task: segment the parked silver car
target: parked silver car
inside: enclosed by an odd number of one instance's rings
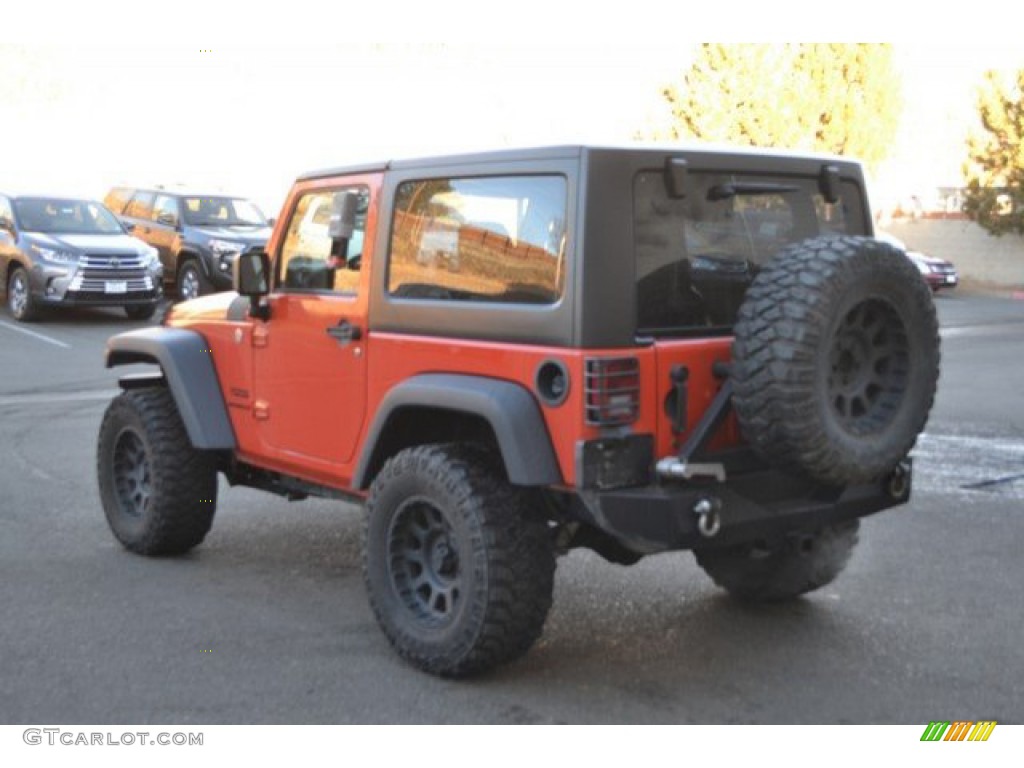
[[[0,298],[4,299],[11,315],[19,321],[32,321],[46,306],[121,306],[131,319],[144,319],[153,316],[162,296],[162,269],[156,249],[129,234],[118,220],[100,202],[75,198],[0,194]]]

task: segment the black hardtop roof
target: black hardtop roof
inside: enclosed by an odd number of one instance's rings
[[[578,157],[584,146],[552,146],[550,147],[506,149],[444,155],[438,155],[413,158],[397,158],[384,161],[328,168],[304,173],[297,178],[301,181],[343,175],[409,169],[432,166],[440,164],[462,165],[466,164],[504,162],[519,160],[530,160]]]
[[[347,175],[411,169],[441,165],[462,165],[577,158],[587,151],[618,152],[633,154],[699,153],[711,155],[744,155],[753,157],[800,158],[847,164],[859,164],[854,159],[819,153],[704,143],[672,144],[655,144],[634,143],[619,145],[559,145],[504,149],[412,158],[402,158],[334,167],[312,171],[299,175],[298,182]]]

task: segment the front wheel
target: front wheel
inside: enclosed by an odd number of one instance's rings
[[[216,505],[217,487],[216,464],[211,454],[193,448],[172,396],[166,388],[154,387],[123,392],[111,402],[104,416],[99,433],[97,464],[99,488],[105,515],[115,537],[128,549],[138,554],[154,556],[181,554],[198,545],[210,529]]]
[[[190,258],[181,265],[178,271],[177,282],[177,293],[179,301],[185,301],[193,299],[211,292],[212,286],[203,273],[200,265],[196,259]]]
[[[363,554],[364,576],[372,608],[382,629],[398,654],[423,671],[446,677],[463,677],[489,669],[523,655],[539,636],[551,604],[555,563],[553,547],[547,524],[525,507],[526,494],[510,485],[490,454],[479,448],[450,445],[424,445],[404,450],[388,461],[372,485],[368,501]]]
[[[756,542],[723,549],[695,550],[697,562],[716,584],[741,600],[752,601],[780,601],[790,599],[830,584],[845,567],[858,540],[859,520],[855,520],[823,527],[819,530],[789,533],[783,540],[771,543]]]
[[[16,266],[11,273],[8,284],[8,308],[12,316],[19,322],[28,322],[38,317],[38,308],[36,300],[32,296],[29,276],[27,271],[22,266]]]

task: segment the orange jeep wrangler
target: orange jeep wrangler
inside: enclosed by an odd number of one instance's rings
[[[781,600],[812,591],[836,579],[856,542],[859,518],[907,502],[911,488],[910,452],[928,417],[939,372],[938,330],[930,292],[905,254],[875,239],[861,166],[840,158],[747,151],[566,146],[390,162],[311,173],[297,180],[265,252],[242,253],[235,266],[235,291],[173,306],[158,326],[111,337],[105,364],[153,363],[153,372],[125,377],[101,424],[97,480],[112,533],[131,551],[152,556],[180,554],[200,544],[212,524],[220,472],[229,481],[299,499],[312,495],[364,503],[363,573],[373,612],[394,649],[414,666],[445,677],[469,676],[524,654],[539,636],[551,604],[556,556],[582,545],[621,565],[661,551],[690,549],[714,582],[743,600]]]

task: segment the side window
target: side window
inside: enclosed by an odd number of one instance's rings
[[[136,192],[129,203],[125,211],[124,215],[130,217],[142,219],[150,219],[152,214],[153,197],[153,193],[147,192]]]
[[[536,304],[556,303],[563,293],[567,183],[562,176],[517,176],[414,181],[402,183],[396,192],[389,261],[388,293],[398,297]]]
[[[0,197],[0,230],[6,231],[12,234],[14,233],[14,224],[12,208],[8,199]]]
[[[117,187],[110,190],[104,200],[106,207],[114,213],[120,216],[124,211],[126,206],[131,196],[131,189],[121,187]]]
[[[153,208],[152,219],[161,224],[172,227],[176,227],[179,222],[178,205],[176,199],[165,195],[158,195]]]
[[[369,188],[361,186],[305,193],[299,200],[290,219],[280,257],[281,285],[288,291],[328,291],[343,294],[354,294],[358,293],[359,277],[369,199]],[[329,234],[329,226],[336,196],[353,191],[359,195],[355,229],[346,253],[332,253],[334,244]]]

